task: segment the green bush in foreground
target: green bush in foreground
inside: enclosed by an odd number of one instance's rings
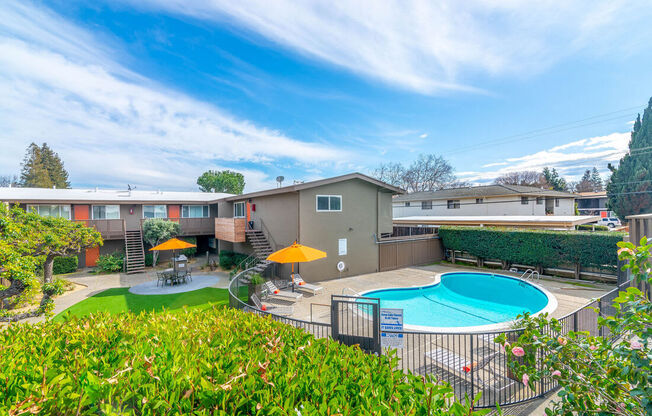
[[[100,255],[97,260],[96,265],[99,271],[107,273],[119,272],[123,270],[124,266],[124,261],[125,257],[123,253],[117,252],[112,254]]]
[[[17,325],[0,332],[0,381],[0,413],[79,414],[134,414],[305,415],[343,414],[458,415],[485,414],[470,410],[470,404],[455,403],[451,387],[393,369],[390,362],[397,359],[364,354],[358,347],[346,347],[328,339],[316,339],[304,331],[264,318],[230,309],[213,308],[205,311],[188,311],[174,315],[169,313],[109,316],[105,314],[58,323],[51,321],[33,326]]]

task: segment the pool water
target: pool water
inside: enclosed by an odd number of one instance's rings
[[[519,279],[506,276],[483,273],[459,272],[442,274],[440,283],[429,286],[375,290],[363,293],[365,297],[379,298],[381,308],[403,308],[405,326],[443,327],[463,327],[498,324],[511,321],[524,312],[537,313],[548,305],[549,299],[546,294],[535,286]]]

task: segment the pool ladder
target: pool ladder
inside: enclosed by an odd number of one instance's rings
[[[534,280],[534,279],[538,280],[540,279],[540,275],[538,271],[529,268],[521,275],[520,279],[525,280],[529,280],[527,279]]]

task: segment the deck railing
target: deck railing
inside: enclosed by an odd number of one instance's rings
[[[126,228],[125,219],[90,219],[88,220],[74,220],[75,222],[79,222],[83,223],[87,226],[95,228],[101,235],[105,239],[123,239],[125,236]]]
[[[169,221],[178,222],[180,226],[180,235],[183,236],[208,235],[215,236],[215,217],[195,218],[161,218],[160,219]],[[142,228],[142,224],[148,219],[146,218],[141,220],[141,230]]]

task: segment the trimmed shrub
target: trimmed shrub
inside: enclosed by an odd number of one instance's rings
[[[191,247],[193,248],[189,248],[181,250],[181,254],[182,254],[189,258],[193,256],[194,256],[197,251],[197,247]],[[197,245],[197,241],[196,237],[184,237],[183,240],[189,243]]]
[[[582,230],[587,231],[585,230],[592,231],[609,231],[609,227],[608,226],[598,225],[584,224],[580,224],[582,225],[577,225],[576,228],[578,230]]]
[[[97,261],[96,265],[99,271],[109,273],[119,272],[123,270],[124,266],[124,253],[116,252],[112,254],[100,255]]]
[[[47,321],[38,325],[13,325],[0,332],[0,363],[3,385],[0,389],[0,413],[148,415],[156,414],[277,415],[373,414],[400,415],[473,415],[469,404],[456,403],[451,386],[434,383],[431,378],[406,374],[396,368],[397,360],[394,354],[380,357],[362,352],[358,347],[347,347],[329,339],[317,339],[302,330],[265,318],[231,309],[213,307],[205,310],[186,310],[179,314],[162,313],[109,315],[101,314],[59,322]]]
[[[68,257],[55,257],[53,263],[53,274],[58,275],[56,274],[61,274],[72,273],[76,271],[78,267],[78,257],[74,256]]]
[[[219,263],[221,268],[226,269],[230,269],[236,266],[242,262],[242,261],[248,257],[248,255],[227,250],[222,250],[219,254]]]
[[[153,265],[153,253],[148,251],[148,252],[145,253],[145,266],[148,267],[152,267]]]
[[[497,259],[511,263],[547,267],[556,267],[561,265],[578,264],[584,267],[613,268],[617,267],[617,243],[623,239],[623,234],[614,232],[595,232],[591,233],[568,231],[510,229],[491,227],[467,227],[443,226],[438,229],[443,245],[447,249],[463,251],[484,259]]]

